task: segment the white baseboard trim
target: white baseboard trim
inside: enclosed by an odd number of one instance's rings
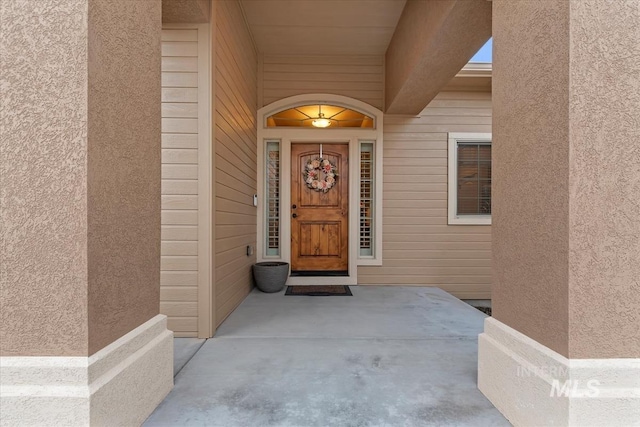
[[[140,425],[166,396],[173,387],[173,333],[166,328],[166,316],[158,315],[89,357],[0,357],[0,426],[38,426],[42,425],[83,426]]]
[[[569,359],[493,318],[485,318],[484,333],[479,335],[478,388],[514,426],[640,426],[640,359]]]

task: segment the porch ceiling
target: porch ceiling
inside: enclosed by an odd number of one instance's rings
[[[297,55],[307,54],[328,55],[384,55],[387,49],[407,0],[325,0],[320,2],[316,0],[241,0],[248,24],[259,53]]]

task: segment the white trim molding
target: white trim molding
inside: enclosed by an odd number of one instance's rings
[[[478,62],[469,62],[459,71],[456,77],[472,77],[476,78],[481,77],[491,78],[492,74],[492,63]]]
[[[459,142],[469,142],[492,143],[492,133],[479,133],[457,132],[448,134],[448,225],[491,225],[491,215],[457,215],[457,173],[458,169],[457,146]]]
[[[290,277],[287,283],[296,285],[315,284],[357,284],[357,265],[382,265],[382,243],[383,151],[383,113],[378,109],[361,101],[339,95],[325,94],[306,94],[294,96],[277,101],[258,110],[257,145],[257,183],[258,205],[257,228],[257,262],[279,260],[290,262],[290,213],[290,204],[291,144],[300,143],[349,143],[349,153],[351,160],[349,170],[349,277]],[[323,129],[295,127],[266,127],[266,120],[270,115],[291,107],[316,103],[338,105],[350,108],[364,113],[374,118],[375,127],[371,129],[363,128],[329,128]],[[265,168],[266,142],[279,141],[280,147],[280,254],[276,256],[266,256],[265,210],[266,190],[264,183]],[[374,151],[374,223],[373,256],[360,256],[359,245],[359,222],[360,192],[359,183],[360,171],[359,150],[361,141],[373,143]]]
[[[515,426],[561,426],[640,425],[640,359],[569,359],[495,319],[490,317],[485,320],[484,333],[479,335],[478,387],[505,417]]]
[[[6,426],[65,425],[140,425],[166,396],[173,387],[173,333],[166,328],[166,316],[158,315],[89,357],[0,357],[0,389],[1,425]]]

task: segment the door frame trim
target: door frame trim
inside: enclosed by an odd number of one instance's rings
[[[348,143],[350,161],[349,170],[349,276],[337,277],[324,276],[306,277],[290,277],[288,281],[289,285],[327,285],[340,284],[353,285],[357,284],[357,265],[382,265],[382,200],[383,112],[361,101],[339,95],[323,94],[307,94],[294,96],[280,100],[259,109],[257,117],[257,190],[258,200],[257,223],[257,245],[256,250],[257,262],[280,260],[290,263],[291,239],[291,222],[289,214],[291,201],[291,143]],[[324,103],[340,105],[361,111],[375,118],[375,129],[349,128],[322,129],[294,127],[266,128],[266,118],[276,112],[306,103]],[[374,141],[376,162],[375,215],[375,248],[377,256],[373,259],[359,257],[359,211],[358,206],[360,165],[359,158],[360,142]],[[267,141],[278,141],[280,145],[280,256],[265,256],[265,232],[264,227],[265,203],[265,150]]]

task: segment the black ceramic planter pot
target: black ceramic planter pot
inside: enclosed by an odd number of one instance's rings
[[[253,265],[253,273],[256,285],[261,291],[268,293],[273,293],[281,291],[285,286],[289,273],[289,264],[285,262],[261,262]]]

